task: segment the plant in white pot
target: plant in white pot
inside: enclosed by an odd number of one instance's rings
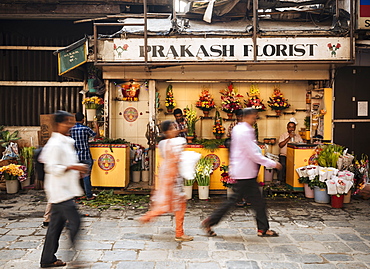
[[[0,168],[0,173],[4,178],[6,182],[6,185],[7,193],[11,194],[16,193],[18,192],[19,188],[19,182],[21,182],[27,179],[27,169],[25,166],[13,164],[9,164],[9,165],[1,167]]]
[[[196,177],[195,177],[198,184],[198,189],[199,199],[204,200],[208,199],[209,198],[209,194],[210,176],[212,174],[213,170],[213,160],[210,158],[201,158],[198,163],[196,167]]]

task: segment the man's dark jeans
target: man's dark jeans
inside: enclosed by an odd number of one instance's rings
[[[87,159],[89,160],[81,160],[80,162],[85,164],[88,165],[88,169],[87,176],[86,175],[83,179],[85,193],[87,198],[91,198],[93,195],[92,191],[91,178],[91,171],[93,164],[93,160],[91,159]]]
[[[279,172],[278,170],[278,179],[280,182],[281,183],[285,183],[286,181],[286,163],[287,157],[283,155],[279,155],[279,161],[282,166],[282,168]]]

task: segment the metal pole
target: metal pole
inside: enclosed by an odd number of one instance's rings
[[[354,9],[354,0],[350,0],[350,62],[354,62],[354,56],[353,58],[354,50]]]
[[[97,42],[98,44],[97,39],[98,36],[97,31],[97,26],[94,22],[93,28],[94,32],[94,63],[96,66],[97,62]]]
[[[257,60],[257,20],[258,0],[253,0],[253,61],[256,62]]]
[[[145,0],[143,1],[144,9],[143,7],[144,15],[144,52],[145,64],[147,64],[148,60],[148,52],[147,48],[148,44],[147,35],[147,0]]]

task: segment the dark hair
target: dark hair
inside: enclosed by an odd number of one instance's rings
[[[78,111],[75,115],[75,120],[79,122],[83,120],[85,116],[84,115],[83,113],[79,112]]]
[[[161,123],[161,132],[163,133],[169,130],[172,124],[174,124],[174,122],[169,120],[167,120]]]
[[[294,124],[295,127],[296,125],[296,123],[291,121],[287,123],[287,127],[289,124]]]
[[[173,113],[173,115],[181,114],[182,116],[182,110],[180,108],[176,108]]]
[[[243,116],[243,117],[249,115],[253,114],[257,114],[258,112],[256,109],[248,107],[249,108],[245,108],[242,110]]]
[[[243,110],[241,109],[237,109],[236,111],[235,109],[235,114],[237,117],[242,116],[243,116]]]
[[[65,122],[67,117],[73,117],[73,115],[65,111],[59,110],[58,111],[54,113],[54,122],[55,124],[64,122],[64,120]]]

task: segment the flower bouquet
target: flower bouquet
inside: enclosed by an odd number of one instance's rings
[[[196,175],[195,177],[197,182],[199,186],[209,186],[210,184],[210,176],[213,172],[213,159],[211,158],[202,157],[198,162],[196,166]]]
[[[220,168],[221,173],[221,177],[220,181],[221,181],[224,187],[231,188],[236,182],[236,180],[231,178],[229,174],[229,166],[227,165],[221,165]]]
[[[101,109],[104,104],[104,100],[101,98],[97,96],[92,96],[94,97],[88,97],[83,99],[82,104],[84,104],[86,108],[87,109]]]
[[[3,175],[4,179],[7,180],[19,180],[19,182],[22,182],[26,180],[27,178],[27,168],[24,166],[22,165],[10,164],[9,165],[0,167],[0,174]]]
[[[199,119],[197,116],[196,110],[191,106],[191,108],[188,108],[187,106],[187,110],[186,117],[185,117],[188,127],[188,131],[187,133],[188,137],[193,137],[194,139],[195,133],[195,124]]]
[[[204,114],[205,117],[207,117],[209,113],[209,111],[215,108],[215,103],[213,98],[207,89],[203,89],[200,95],[199,94],[199,99],[196,103],[196,107],[202,110]]]
[[[172,113],[173,109],[176,107],[176,103],[174,99],[174,93],[173,95],[172,85],[169,85],[167,88],[166,93],[165,104],[168,113]]]
[[[231,120],[232,116],[232,113],[237,110],[242,108],[242,105],[239,98],[244,97],[238,93],[237,92],[232,83],[230,83],[228,87],[220,91],[221,95],[221,97],[222,103],[221,101],[222,110],[229,114],[228,116]]]
[[[220,115],[219,111],[216,111],[216,114],[213,129],[213,134],[215,135],[216,139],[221,139],[221,138],[224,134],[225,133],[225,129],[222,125],[222,119]]]
[[[277,115],[280,115],[281,111],[290,107],[290,104],[288,103],[288,99],[284,98],[283,95],[280,90],[279,87],[275,87],[274,90],[273,96],[269,98],[269,101],[267,101],[269,107],[273,110],[275,110]]]
[[[246,94],[250,97],[249,98],[247,101],[245,99],[244,103],[246,107],[250,107],[256,109],[256,110],[261,112],[266,110],[266,106],[264,105],[262,101],[259,97],[260,92],[257,86],[256,86],[252,84],[249,93]]]

